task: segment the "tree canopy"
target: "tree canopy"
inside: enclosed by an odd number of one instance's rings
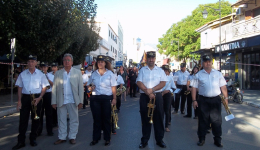
[[[85,55],[90,51],[98,48],[98,30],[94,26],[97,6],[93,0],[24,0],[20,1],[16,0],[0,0],[0,46],[1,48],[0,55],[6,54],[10,53],[10,38],[16,38],[16,56],[22,60],[31,54],[33,55],[37,55],[39,61],[46,61],[50,62],[55,61],[60,61],[60,59],[64,53],[71,53],[74,57],[74,64],[81,63],[84,59]]]
[[[171,56],[175,56],[173,57],[178,58],[179,55],[179,62],[181,59],[184,63],[189,58],[199,59],[199,55],[195,54],[191,54],[191,52],[196,51],[200,49],[200,33],[199,33],[194,30],[200,27],[206,23],[219,18],[219,12],[211,8],[219,9],[219,4],[218,2],[216,3],[211,3],[203,5],[199,5],[195,10],[193,10],[191,15],[190,15],[178,22],[173,24],[159,40],[160,45],[159,43],[157,46],[159,48],[159,52]],[[231,14],[232,10],[231,5],[228,1],[221,0],[221,12],[222,16],[227,16],[225,15]],[[205,8],[208,12],[208,17],[205,19],[203,18],[202,13]],[[178,41],[179,43],[179,53],[178,50]],[[213,8],[206,7],[204,6],[209,6]]]

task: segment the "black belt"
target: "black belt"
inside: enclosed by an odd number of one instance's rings
[[[210,97],[206,97],[202,95],[198,95],[204,98],[210,99],[214,99],[215,98],[219,96]]]
[[[29,96],[34,94],[35,95],[40,95],[42,93],[33,93],[31,94],[24,94],[22,95]]]

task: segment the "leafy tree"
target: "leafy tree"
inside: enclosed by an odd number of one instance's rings
[[[71,53],[74,57],[74,64],[80,63],[84,60],[84,56],[91,50],[97,49],[98,31],[93,28],[97,5],[94,4],[94,0],[36,0],[25,0],[21,1],[15,0],[0,0],[0,43],[1,49],[0,55],[10,53],[10,39],[15,37],[17,42],[16,47],[16,55],[22,59],[26,57],[30,54],[37,55],[39,61],[59,61],[64,53]]]
[[[206,23],[216,19],[219,19],[219,12],[212,9],[213,8],[220,9],[219,8],[219,4],[218,2],[216,3],[211,3],[203,5],[199,5],[195,10],[193,10],[191,15],[190,15],[178,22],[173,24],[159,40],[160,45],[159,43],[157,46],[159,48],[159,52],[167,55],[174,56],[180,60],[184,61],[185,63],[188,58],[193,58],[198,59],[200,58],[198,54],[191,54],[191,52],[196,51],[200,49],[200,33],[199,33],[194,30],[200,27]],[[222,0],[221,3],[221,10],[222,16],[226,16],[232,12],[231,4],[227,1]],[[205,8],[208,12],[208,17],[205,19],[203,18],[202,13]],[[178,50],[178,41],[179,43],[179,53]],[[207,6],[213,7],[212,8],[204,7]]]

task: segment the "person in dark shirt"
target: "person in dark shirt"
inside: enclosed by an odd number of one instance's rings
[[[134,67],[133,70],[129,71],[129,75],[128,76],[130,80],[130,97],[136,97],[135,93],[136,95],[136,80],[137,76],[136,67]]]

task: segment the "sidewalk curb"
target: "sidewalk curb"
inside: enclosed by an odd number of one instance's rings
[[[2,111],[0,111],[0,117],[3,117],[14,113],[18,112],[15,107],[13,108],[12,108]]]
[[[254,108],[259,108],[260,110],[260,104],[256,104],[248,101],[243,101],[243,104],[245,104],[249,106],[256,107]]]

